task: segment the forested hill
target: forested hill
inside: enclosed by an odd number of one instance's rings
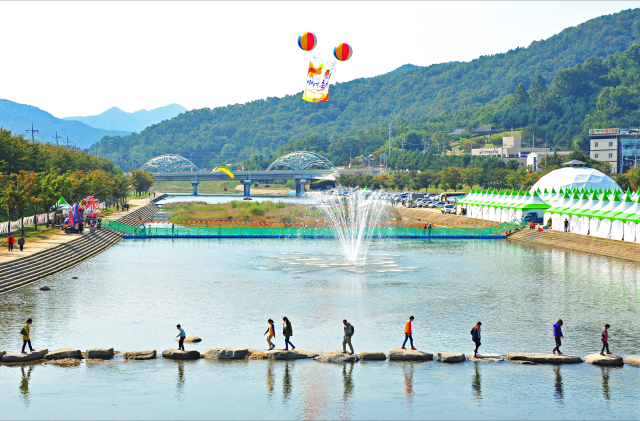
[[[286,144],[311,136],[333,143],[337,139],[362,133],[375,126],[402,118],[417,122],[431,122],[436,130],[451,130],[452,126],[477,120],[476,110],[487,104],[498,104],[521,83],[527,89],[537,73],[549,84],[558,71],[572,67],[590,57],[605,57],[623,51],[640,38],[640,9],[635,9],[597,18],[568,29],[546,40],[533,42],[529,47],[489,56],[484,56],[467,63],[449,63],[409,69],[394,74],[336,84],[330,88],[330,101],[314,105],[301,100],[301,94],[255,101],[242,105],[190,111],[124,138],[113,137],[113,152],[119,164],[126,158],[140,162],[159,154],[177,152],[194,159],[197,165],[210,167],[214,163],[232,162],[258,154],[270,155]],[[107,150],[110,138],[105,138],[95,147]]]

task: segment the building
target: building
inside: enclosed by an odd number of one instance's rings
[[[498,129],[494,126],[478,126],[474,129],[471,129],[470,132],[471,134],[479,136],[491,135],[493,134],[502,132],[503,131]]]
[[[447,134],[453,136],[457,135],[461,135],[466,131],[466,127],[455,127],[452,132],[451,132]]]
[[[613,173],[620,173],[628,171],[631,168],[637,168],[638,155],[640,155],[639,146],[640,141],[639,128],[629,129],[610,128],[608,129],[592,129],[589,131],[590,151],[590,158],[596,160],[609,163]]]
[[[520,136],[512,136],[508,137],[503,137],[503,146],[500,148],[489,148],[471,149],[471,156],[495,156],[500,158],[504,161],[517,161],[520,167],[532,165],[533,159],[527,159],[531,153],[535,153],[535,167],[537,172],[537,166],[541,158],[546,155],[552,155],[556,153],[559,155],[569,155],[572,151],[561,151],[555,152],[548,148],[533,148],[524,146]]]

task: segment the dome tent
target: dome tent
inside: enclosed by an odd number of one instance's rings
[[[562,188],[565,190],[569,188],[573,190],[580,188],[591,188],[596,189],[600,187],[603,189],[608,188],[612,191],[621,189],[615,181],[603,173],[593,168],[579,167],[568,167],[552,171],[544,176],[534,184],[530,191],[532,192],[538,189],[544,190],[545,188],[549,190],[553,188],[557,189]]]

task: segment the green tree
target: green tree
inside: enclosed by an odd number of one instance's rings
[[[514,93],[509,102],[511,107],[516,107],[529,102],[530,98],[522,82],[517,85]]]
[[[542,95],[546,94],[547,90],[547,85],[544,77],[540,74],[536,74],[530,86],[529,91],[529,95],[532,101],[536,102]]]

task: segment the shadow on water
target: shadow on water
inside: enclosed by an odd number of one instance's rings
[[[564,399],[563,380],[561,372],[561,367],[557,365],[554,369],[555,376],[554,389],[554,397],[558,403],[562,404]]]
[[[339,418],[346,419],[352,418],[352,410],[351,406],[352,402],[352,396],[354,392],[355,387],[353,379],[353,373],[354,363],[345,363],[342,368],[343,391],[342,404],[339,410],[340,413]]]
[[[33,366],[30,365],[29,367],[21,366],[21,380],[19,388],[22,398],[24,405],[28,407],[30,405],[29,388],[29,384],[31,373],[33,370]],[[25,371],[26,368],[26,373]]]
[[[612,367],[601,366],[602,380],[602,386],[604,399],[607,401],[610,401],[611,395],[610,396],[609,379],[610,371]]]
[[[292,380],[289,368],[289,364],[288,360],[285,364],[285,367],[283,375],[283,403],[286,404],[288,403],[291,397],[292,387]]]
[[[479,402],[482,400],[481,381],[481,375],[479,367],[477,363],[476,362],[474,369],[474,374],[472,377],[472,384],[471,382],[473,396],[475,400]]]

